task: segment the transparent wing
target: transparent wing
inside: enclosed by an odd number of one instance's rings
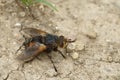
[[[29,61],[33,59],[38,55],[45,50],[46,50],[46,46],[43,44],[36,42],[30,43],[30,45],[28,48],[27,47],[23,53],[18,55],[17,59],[25,61]]]
[[[46,36],[47,33],[39,29],[31,28],[24,28],[21,32],[25,37],[29,37],[42,36]]]

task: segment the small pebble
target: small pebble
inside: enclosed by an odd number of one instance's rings
[[[79,53],[75,52],[73,52],[72,54],[71,52],[71,56],[73,59],[77,59],[79,57]]]
[[[10,15],[15,16],[18,14],[14,12]]]
[[[20,12],[19,15],[21,17],[25,17],[26,13],[25,15],[25,12]]]
[[[16,22],[15,27],[21,27],[21,23],[17,23]]]
[[[58,29],[58,27],[55,27],[55,29]]]
[[[108,39],[105,41],[109,43],[112,41]]]
[[[14,37],[18,38],[20,36],[16,33],[12,34],[14,35]]]
[[[48,24],[48,26],[52,26],[52,24]]]
[[[59,31],[59,27],[55,27],[55,30],[58,31]]]
[[[18,43],[14,42],[13,41],[13,45],[16,45]]]
[[[73,50],[78,51],[84,50],[85,48],[85,44],[84,44],[80,42],[75,42],[77,43],[72,43],[68,45],[67,49],[68,53],[72,52]]]
[[[108,55],[107,60],[111,62],[112,60],[113,62],[113,59],[110,55],[109,57]]]
[[[44,11],[44,7],[45,6],[41,5],[39,7],[40,10]]]
[[[75,44],[78,44],[76,46],[76,50],[79,51],[86,49],[85,48],[85,44],[80,42]]]
[[[67,48],[68,53],[72,52],[74,49],[75,51],[76,45],[77,44],[72,43],[68,45]]]
[[[90,32],[89,32],[85,35],[91,39],[96,39],[97,35],[98,34],[94,31]]]

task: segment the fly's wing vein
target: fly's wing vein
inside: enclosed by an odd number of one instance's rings
[[[42,36],[46,36],[47,33],[46,32],[39,29],[31,28],[24,28],[21,32],[25,37],[29,37]]]
[[[38,55],[45,50],[46,50],[46,46],[43,44],[36,42],[35,43],[30,46],[31,47],[26,48],[24,52],[22,53],[24,54],[19,54],[17,58],[24,61],[28,61],[34,58]]]

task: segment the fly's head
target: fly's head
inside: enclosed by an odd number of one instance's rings
[[[59,36],[59,40],[58,41],[59,47],[64,48],[65,48],[69,45],[68,44],[76,41],[76,38],[75,40],[67,39],[63,36]]]

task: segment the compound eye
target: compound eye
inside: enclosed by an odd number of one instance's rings
[[[63,47],[64,45],[64,36],[60,36],[59,39],[59,43],[60,47]]]

